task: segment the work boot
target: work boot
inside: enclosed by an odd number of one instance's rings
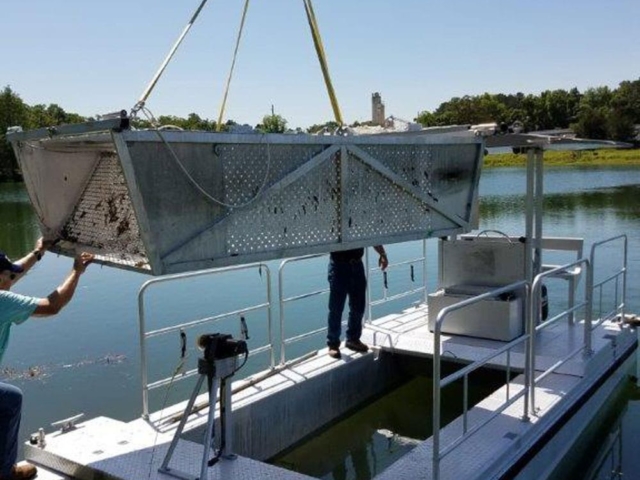
[[[369,349],[367,345],[362,342],[358,339],[359,340],[347,340],[345,343],[346,348],[347,348],[353,351],[363,353],[367,352]]]
[[[0,476],[0,480],[28,480],[33,478],[37,475],[37,470],[35,466],[28,463],[21,463],[23,464],[13,466],[9,475],[9,476]]]
[[[341,353],[339,349],[339,347],[335,346],[336,347],[330,346],[328,350],[328,355],[333,358],[336,359],[340,359],[341,357]]]

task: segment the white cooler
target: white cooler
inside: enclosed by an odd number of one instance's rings
[[[433,331],[438,313],[444,308],[470,298],[525,279],[525,243],[504,238],[488,237],[468,237],[464,239],[439,241],[440,261],[439,290],[428,296],[429,329]],[[447,316],[442,328],[442,333],[471,336],[503,341],[511,341],[524,333],[524,309],[522,293],[515,292],[500,298],[490,298],[453,312]]]

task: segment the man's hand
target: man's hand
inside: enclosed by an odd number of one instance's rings
[[[42,253],[52,247],[56,242],[56,240],[46,240],[42,237],[40,237],[36,242],[34,249],[39,252]]]
[[[60,286],[45,298],[40,299],[33,315],[40,316],[48,316],[56,314],[70,301],[73,296],[79,281],[81,274],[85,272],[87,265],[94,260],[94,255],[83,252],[75,257],[72,271]]]
[[[389,262],[384,248],[382,245],[378,245],[373,247],[376,252],[380,255],[378,262],[378,265],[382,271],[386,270],[387,267]]]
[[[89,253],[84,252],[79,255],[75,257],[74,261],[73,270],[80,274],[84,273],[87,267],[94,259],[94,255]]]
[[[387,268],[388,264],[388,259],[386,255],[387,254],[381,254],[379,257],[378,266],[379,264],[380,269],[384,271]]]

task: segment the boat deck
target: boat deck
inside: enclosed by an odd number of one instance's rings
[[[402,354],[422,356],[431,358],[434,354],[434,336],[428,326],[428,311],[426,305],[421,304],[403,311],[399,314],[392,314],[376,320],[363,330],[362,341],[382,350]],[[584,325],[580,322],[570,325],[566,321],[557,323],[538,332],[536,344],[536,369],[542,371],[546,370],[580,346],[584,339]],[[441,337],[443,359],[458,361],[462,363],[470,363],[479,361],[505,345],[505,342],[443,333]],[[610,343],[612,336],[616,336],[620,331],[620,325],[616,322],[605,322],[593,337],[592,350],[598,351]],[[579,355],[558,368],[557,372],[572,375],[582,376],[590,360]],[[511,366],[517,370],[524,370],[524,346],[514,347],[511,357]],[[494,367],[505,367],[506,354],[488,363]]]
[[[563,410],[555,408],[563,398],[581,398],[589,384],[583,380],[611,366],[613,356],[624,350],[633,349],[637,342],[635,331],[619,322],[604,322],[593,334],[593,354],[588,362],[580,354],[545,378],[535,388],[536,410],[525,422],[522,418],[522,399],[514,403],[458,447],[455,455],[446,456],[441,463],[441,478],[471,479],[490,478],[487,466],[509,465],[516,446],[534,444],[563,416]],[[71,432],[48,434],[45,449],[26,444],[25,451],[29,460],[63,474],[58,476],[44,472],[42,478],[49,480],[72,478],[90,479],[99,478],[130,480],[172,478],[158,471],[177,424],[165,420],[183,411],[185,403],[164,410],[161,417],[157,414],[148,421],[141,419],[126,423],[102,417],[89,420]],[[366,325],[362,338],[374,347],[374,352],[364,355],[376,355],[383,351],[428,357],[433,356],[433,335],[428,328],[426,306],[418,306],[395,315],[386,316]],[[364,356],[344,349],[342,360],[331,359],[324,350],[249,387],[233,397],[234,409],[295,385],[300,385],[316,376]],[[572,326],[565,321],[558,323],[542,332],[536,353],[536,364],[541,370],[550,367],[582,341],[583,330],[579,322]],[[209,478],[236,480],[247,478],[301,479],[309,477],[244,457],[234,460],[222,460],[209,469]],[[379,475],[376,479],[432,478],[430,469],[433,452],[433,436]],[[466,337],[442,335],[443,357],[463,363],[472,363],[505,346],[503,342]],[[506,395],[514,395],[523,388],[523,375],[516,375],[514,379],[469,410],[468,423],[472,425],[494,414],[505,401]],[[180,439],[170,466],[197,477],[202,459],[202,445]],[[445,446],[461,434],[463,419],[459,418],[442,429],[441,444]],[[207,422],[207,409],[190,416],[186,430]],[[516,351],[509,358],[515,375],[524,366],[524,353]],[[505,366],[506,358],[504,354],[492,362],[498,368]],[[457,451],[470,461],[459,462]],[[606,389],[599,389],[597,396],[610,394]]]

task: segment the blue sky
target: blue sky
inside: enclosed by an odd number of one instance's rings
[[[388,114],[412,120],[420,110],[433,110],[452,97],[485,93],[538,93],[547,89],[607,86],[614,88],[622,81],[640,79],[640,0],[439,1],[423,0],[313,0],[339,104],[346,123],[371,119],[370,94],[380,91]],[[57,103],[67,111],[89,116],[121,109],[131,110],[201,0],[81,0],[3,0],[0,21],[0,43],[2,50],[0,88],[9,85],[28,104]],[[256,125],[273,107],[293,127],[307,127],[333,118],[301,0],[252,0],[224,118]],[[210,0],[147,103],[152,113],[186,116],[193,111],[204,118],[217,119],[230,64],[244,0]]]

